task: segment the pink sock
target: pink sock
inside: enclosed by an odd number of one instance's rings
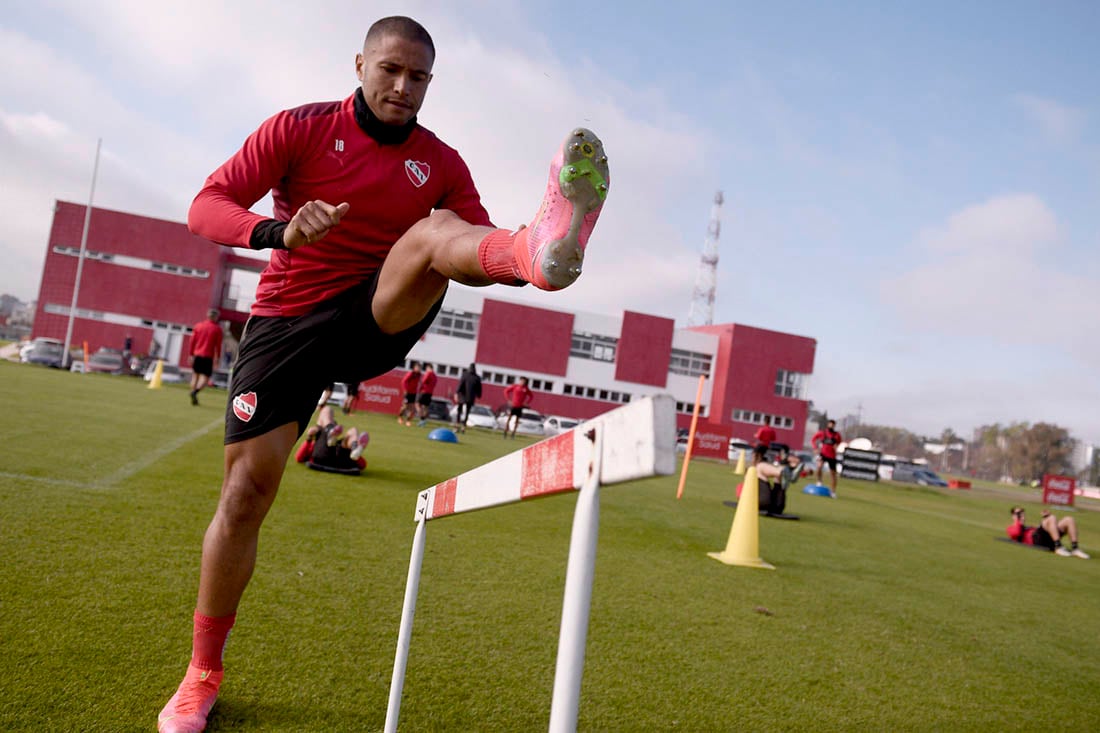
[[[193,619],[193,652],[191,664],[197,668],[215,671],[221,671],[223,667],[222,657],[229,633],[235,622],[235,614],[221,617],[210,617],[200,614],[196,609]]]
[[[526,282],[520,277],[514,254],[514,243],[517,235],[505,230],[501,229],[492,232],[481,241],[478,248],[479,261],[486,274],[495,282],[510,285],[522,285]]]

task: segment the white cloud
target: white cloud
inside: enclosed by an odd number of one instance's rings
[[[1056,143],[1072,143],[1078,140],[1085,126],[1086,116],[1082,110],[1062,104],[1053,100],[1032,94],[1020,93],[1012,96],[1013,103],[1020,107],[1029,118],[1038,125],[1046,137]]]
[[[1079,273],[1088,271],[1088,262],[1064,260],[1056,217],[1036,195],[1015,195],[995,198],[952,215],[945,225],[922,231],[913,250],[914,267],[902,276],[885,280],[879,289],[882,301],[894,309],[911,328],[919,332],[935,332],[1004,344],[1061,349],[1087,364],[1100,362],[1100,294],[1093,280]]]

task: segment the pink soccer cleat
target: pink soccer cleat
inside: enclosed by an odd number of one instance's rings
[[[199,733],[205,729],[208,714],[215,702],[224,673],[223,671],[202,670],[189,664],[186,674],[179,687],[158,716],[158,733]]]
[[[602,143],[590,130],[577,127],[564,142],[550,169],[549,179],[542,203],[531,224],[516,234],[513,252],[521,278],[543,290],[559,290],[571,284],[580,276],[586,244],[598,218],[609,188],[609,167]]]

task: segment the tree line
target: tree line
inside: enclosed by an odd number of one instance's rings
[[[859,425],[847,430],[846,438],[864,437],[871,440],[877,450],[910,460],[925,458],[930,466],[944,472],[993,480],[1025,483],[1041,479],[1044,474],[1073,475],[1077,473],[1072,464],[1072,455],[1077,444],[1066,428],[1044,422],[1034,423],[1018,422],[1007,425],[995,424],[978,427],[971,440],[965,440],[948,427],[937,437],[920,436],[902,428],[874,425]],[[1100,482],[1100,462],[1097,455],[1091,465],[1078,474],[1078,478],[1093,484]],[[925,443],[938,443],[946,446],[942,454],[933,454],[925,450]]]

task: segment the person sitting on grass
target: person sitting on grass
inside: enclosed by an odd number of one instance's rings
[[[341,473],[357,474],[366,468],[367,463],[362,454],[370,440],[367,432],[359,433],[355,427],[345,428],[334,421],[334,414],[331,406],[325,405],[320,412],[318,423],[307,430],[305,439],[296,452],[296,460],[300,463],[307,463],[310,468]]]
[[[794,453],[782,454],[778,465],[767,460],[768,447],[759,443],[753,450],[753,462],[758,478],[758,500],[760,510],[772,515],[783,514],[786,503],[786,494],[789,486],[802,475],[803,464]]]
[[[1006,529],[1009,538],[1020,543],[1046,548],[1061,556],[1072,556],[1088,560],[1090,556],[1078,548],[1078,535],[1075,519],[1069,515],[1059,519],[1048,510],[1043,510],[1040,526],[1028,526],[1024,524],[1025,510],[1019,506],[1014,506],[1011,510],[1013,521]],[[1060,543],[1063,535],[1068,535],[1072,548],[1068,550]]]

